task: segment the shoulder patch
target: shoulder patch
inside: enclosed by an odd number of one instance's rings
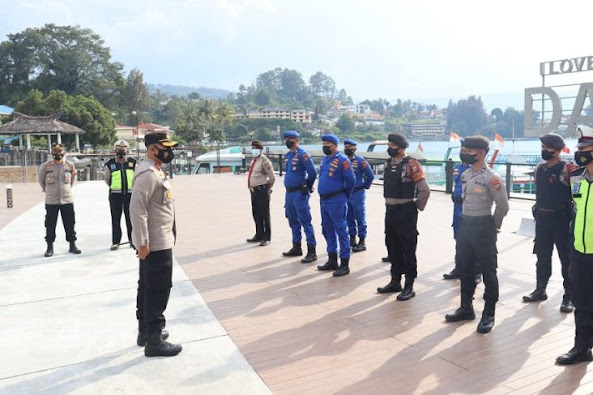
[[[425,179],[425,175],[424,174],[421,166],[419,162],[413,158],[410,158],[408,162],[408,166],[410,170],[410,175],[412,179],[415,183],[419,182]]]
[[[363,169],[366,169],[368,167],[368,163],[365,159],[365,161],[362,161],[362,165]]]
[[[345,170],[350,170],[350,164],[349,160],[344,160],[343,162],[342,160],[342,165]]]
[[[502,188],[501,181],[499,177],[495,177],[491,179],[490,183],[495,190],[499,190]]]
[[[308,161],[309,157],[310,156],[306,153],[305,152],[302,156],[303,161]]]

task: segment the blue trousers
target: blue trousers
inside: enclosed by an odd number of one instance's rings
[[[453,217],[453,224],[452,224],[454,235],[454,239],[457,240],[457,236],[459,231],[459,225],[461,220],[462,214],[462,204],[460,203],[456,203],[454,204]]]
[[[343,194],[320,202],[321,206],[322,224],[322,232],[326,240],[328,253],[338,253],[338,241],[339,243],[339,254],[340,258],[350,258],[350,245],[347,224],[348,200],[345,194]]]
[[[350,236],[355,236],[357,235],[362,238],[366,238],[367,234],[366,209],[365,206],[366,194],[364,189],[362,189],[353,193],[348,202],[347,222]]]
[[[305,233],[308,246],[309,245],[316,245],[309,203],[309,198],[310,194],[304,194],[300,191],[293,192],[287,192],[285,196],[285,215],[289,222],[292,232],[292,243],[300,243],[302,238],[301,231],[301,226]]]

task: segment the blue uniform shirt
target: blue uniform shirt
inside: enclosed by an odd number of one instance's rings
[[[460,163],[454,167],[453,174],[454,188],[453,193],[453,197],[457,199],[458,198],[462,198],[462,182],[461,177],[464,172],[470,167],[470,165],[462,163]]]
[[[374,178],[374,174],[368,162],[364,158],[355,155],[351,160],[352,166],[355,176],[355,188],[364,187],[365,189],[369,189],[371,185]]]
[[[300,186],[306,183],[310,191],[311,190],[317,176],[316,170],[312,160],[304,149],[300,148],[300,147],[293,151],[289,151],[285,156],[285,173],[284,184],[287,188]]]
[[[319,195],[324,195],[334,193],[343,189],[349,198],[353,191],[355,183],[355,179],[351,164],[348,158],[340,152],[338,152],[334,155],[328,156],[322,159],[318,189]]]

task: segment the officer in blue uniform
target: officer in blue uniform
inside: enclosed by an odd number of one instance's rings
[[[304,149],[299,147],[299,133],[295,131],[285,131],[284,136],[286,145],[289,151],[285,156],[285,173],[284,184],[286,189],[285,202],[285,213],[292,231],[292,236],[293,246],[288,252],[283,252],[283,256],[291,257],[303,255],[301,244],[301,226],[305,232],[308,249],[307,255],[300,261],[303,263],[309,263],[317,260],[316,251],[316,244],[309,203],[309,199],[310,195],[313,191],[313,187],[317,174],[312,160]]]
[[[322,231],[327,243],[328,261],[323,265],[317,266],[320,271],[334,270],[333,277],[339,277],[350,273],[349,267],[350,251],[347,223],[348,201],[353,192],[355,184],[355,178],[350,161],[347,157],[338,151],[339,140],[335,135],[327,134],[322,136],[323,146],[323,151],[326,156],[322,161],[318,190],[320,195],[322,222]],[[339,268],[337,263],[338,249],[338,240],[340,246],[339,250],[341,261]]]
[[[464,145],[464,140],[462,140],[462,145],[460,149],[460,157],[462,158],[462,162],[455,166],[453,172],[454,189],[452,195],[452,199],[454,203],[453,217],[453,221],[452,228],[453,226],[454,239],[457,240],[458,231],[462,216],[462,211],[463,201],[461,176],[471,166],[463,161],[463,159],[467,153],[467,149]],[[444,280],[459,279],[459,274],[457,268],[457,259],[455,259],[455,268],[449,273],[443,274]],[[482,281],[479,266],[476,262],[476,270],[475,281],[476,285]]]
[[[344,154],[350,159],[355,177],[355,185],[353,193],[348,202],[348,226],[350,237],[350,245],[352,248],[352,252],[359,252],[367,250],[365,241],[367,233],[366,212],[365,205],[366,195],[365,190],[370,188],[374,178],[374,174],[368,162],[362,157],[355,154],[357,149],[357,141],[352,139],[344,139]],[[358,244],[356,240],[357,233],[359,237]]]

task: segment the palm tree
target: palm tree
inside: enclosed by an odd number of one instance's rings
[[[216,108],[216,119],[220,124],[223,131],[225,123],[232,125],[235,119],[235,107],[227,102],[223,102]]]
[[[197,105],[192,101],[185,99],[180,99],[176,104],[175,109],[176,129],[180,130],[188,140],[194,140],[201,141],[202,137],[202,132],[201,130],[204,123]]]
[[[207,99],[203,99],[205,100],[201,100],[198,106],[198,112],[200,116],[203,123],[202,125],[203,127],[204,135],[206,134],[206,130],[215,119],[216,115],[216,106],[213,100]]]

